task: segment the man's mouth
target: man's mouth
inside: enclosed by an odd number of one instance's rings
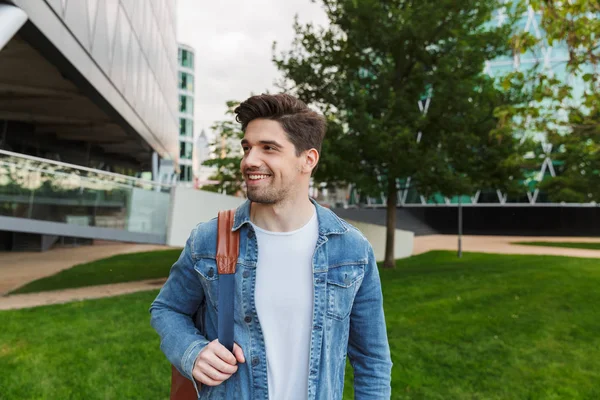
[[[247,174],[247,176],[248,180],[253,181],[258,181],[266,179],[270,177],[270,175],[264,174]]]

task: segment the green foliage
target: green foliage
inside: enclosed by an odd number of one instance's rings
[[[507,52],[511,25],[496,27],[489,24],[491,12],[500,6],[498,1],[423,1],[415,3],[400,1],[383,2],[375,1],[324,0],[323,4],[331,23],[329,30],[295,22],[296,37],[292,50],[274,56],[274,61],[285,77],[300,97],[321,107],[329,118],[329,130],[322,158],[323,164],[316,177],[322,180],[354,182],[364,190],[375,192],[388,189],[387,181],[378,184],[373,175],[384,175],[392,179],[410,177],[421,193],[428,195],[438,191],[446,195],[471,194],[481,185],[504,189],[511,184],[509,177],[519,178],[521,158],[515,154],[518,143],[511,132],[496,129],[499,116],[494,112],[499,106],[512,103],[513,99],[495,86],[493,81],[482,73],[484,62]],[[427,113],[423,114],[417,105],[419,101],[429,102]]]
[[[171,267],[181,254],[181,249],[163,250],[119,255],[75,266],[69,269],[64,270],[54,275],[34,281],[12,292],[11,294],[30,293],[98,285],[162,278],[167,277]]]
[[[214,157],[203,162],[203,165],[216,168],[216,172],[208,179],[220,182],[218,184],[202,186],[202,190],[223,193],[230,195],[237,195],[243,193],[243,176],[240,169],[240,164],[242,157],[240,142],[243,136],[240,126],[234,119],[234,110],[240,102],[228,101],[226,115],[230,117],[225,120],[215,123],[211,128],[216,135],[216,139],[211,145],[215,149],[213,153]]]
[[[544,0],[530,0],[531,7],[541,16],[541,30],[545,33],[542,39],[532,39],[521,45],[519,53],[527,50],[543,60],[541,49],[544,43],[566,49],[569,60],[556,68],[565,68],[565,72],[574,76],[573,80],[560,79],[542,65],[537,65],[527,74],[509,74],[504,81],[504,85],[516,82],[527,92],[527,100],[513,110],[507,117],[513,118],[513,130],[545,133],[546,141],[553,146],[551,158],[556,161],[558,178],[541,182],[539,186],[554,202],[600,202],[600,74],[598,68],[600,57],[600,17],[600,7],[597,2],[578,0],[559,2]]]

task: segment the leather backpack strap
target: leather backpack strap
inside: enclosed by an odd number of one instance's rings
[[[234,334],[235,273],[237,261],[239,254],[239,231],[233,231],[235,210],[219,211],[218,218],[217,253],[216,259],[219,277],[218,308],[218,336],[219,342],[229,350],[233,352]]]
[[[219,342],[231,351],[233,350],[233,333],[234,321],[233,316],[234,304],[235,282],[234,278],[235,274],[237,259],[239,255],[239,232],[232,231],[234,220],[235,210],[221,211],[218,217],[217,253],[216,257],[219,276],[219,296],[218,303],[219,307],[218,316],[218,334]],[[196,391],[191,381],[185,377],[172,365],[172,376],[170,400],[196,400],[197,396]]]

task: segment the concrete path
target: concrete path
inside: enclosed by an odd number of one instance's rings
[[[535,242],[539,241],[554,242],[587,242],[600,243],[600,238],[575,238],[571,237],[567,238],[555,237],[520,237],[490,236],[463,236],[463,251],[468,252],[476,252],[502,254],[525,254],[563,256],[591,258],[600,258],[600,250],[576,249],[553,247],[548,247],[521,245],[515,245],[510,243],[517,242]],[[455,235],[432,235],[430,236],[419,236],[414,238],[413,255],[421,254],[433,250],[449,250],[456,251],[458,247],[458,237]]]
[[[7,287],[11,290],[26,283],[31,280],[52,274],[80,263],[119,254],[165,248],[164,246],[154,246],[130,244],[104,244],[92,246],[58,249],[43,253],[0,253],[0,274],[2,278],[0,288]],[[0,297],[0,310],[16,309],[63,303],[80,300],[113,296],[147,290],[159,289],[166,279],[106,285],[29,294],[15,295]],[[595,258],[600,258],[600,250],[570,249],[564,248],[512,245],[511,242],[526,241],[586,242],[600,243],[600,238],[517,237],[485,236],[463,236],[463,251],[503,254],[526,254],[549,255]],[[433,250],[457,250],[457,236],[448,235],[415,236],[413,255]],[[13,283],[7,285],[7,279]]]
[[[54,304],[58,304],[81,300],[108,297],[149,290],[160,289],[167,279],[155,279],[142,281],[102,285],[53,291],[25,294],[12,295],[0,297],[0,310],[20,309]]]
[[[120,254],[140,252],[164,249],[168,249],[168,246],[98,241],[93,245],[57,248],[44,252],[0,252],[0,296],[16,289],[32,281],[55,274],[62,270],[70,268],[78,264],[85,263]]]

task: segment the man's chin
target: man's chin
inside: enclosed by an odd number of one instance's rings
[[[274,197],[259,193],[255,193],[257,192],[256,191],[250,190],[247,191],[247,198],[254,203],[270,205],[268,204],[274,204],[277,202],[275,198]]]

